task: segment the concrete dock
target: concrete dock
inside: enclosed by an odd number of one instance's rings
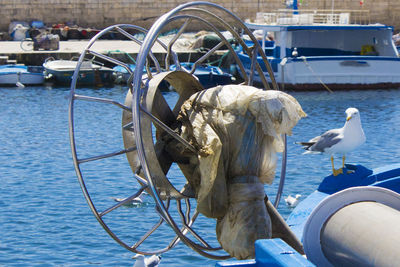
[[[86,48],[89,43],[89,40],[70,40],[66,41],[59,41],[59,50],[54,50],[26,51],[21,48],[21,41],[0,41],[0,56],[5,56],[9,59],[18,63],[28,65],[42,65],[46,58],[51,57],[58,59],[70,59],[75,56],[79,56]],[[90,49],[103,54],[112,53],[118,53],[129,54],[135,58],[141,46],[132,41],[120,40],[97,40]],[[185,46],[174,48],[174,51],[176,51],[181,59],[182,60],[191,56],[192,59],[197,58],[203,54],[195,50],[192,50]],[[156,57],[161,57],[167,53],[160,45],[156,43],[152,50]]]

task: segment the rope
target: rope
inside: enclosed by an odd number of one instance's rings
[[[325,88],[325,89],[331,93],[333,93],[333,91],[322,81],[320,77],[316,74],[308,63],[306,59],[306,57],[302,56],[300,57],[308,68],[312,73],[319,81]]]
[[[229,50],[228,52],[224,53],[220,58],[212,62],[208,62],[207,64],[209,65],[213,65],[217,63],[218,63],[218,67],[220,67],[222,64],[223,59],[229,54]]]
[[[113,54],[113,52],[116,53],[124,53],[125,56],[129,58],[128,59],[132,61],[133,64],[136,64],[136,62],[134,58],[129,55],[129,53],[122,51],[118,49],[116,50],[111,50],[107,51],[107,55],[110,56],[112,52]]]

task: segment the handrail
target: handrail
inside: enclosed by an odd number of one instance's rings
[[[310,15],[309,19],[304,20],[306,21],[299,20],[295,23],[292,19],[289,23],[300,24],[311,24],[315,23],[326,24],[370,24],[371,20],[370,15],[370,10],[361,10],[339,9],[332,10],[330,9],[301,9],[297,10],[297,14],[294,15],[292,9],[278,9],[273,12],[257,12],[255,23],[272,24],[280,24],[279,21],[284,21],[284,19],[297,18],[303,15]],[[341,20],[341,14],[348,14],[348,16]]]

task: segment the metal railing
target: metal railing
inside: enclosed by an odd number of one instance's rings
[[[278,9],[277,11],[268,13],[260,12],[256,13],[256,18],[254,22],[260,24],[293,24],[297,25],[314,24],[361,24],[365,25],[370,23],[370,10],[346,10],[342,9],[332,10],[311,10],[305,9],[297,10],[296,14],[294,14],[294,11],[290,9]]]

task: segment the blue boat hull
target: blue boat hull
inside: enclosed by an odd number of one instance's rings
[[[108,70],[95,70],[85,71],[79,71],[78,81],[76,82],[80,85],[98,85],[111,83],[112,79],[112,71]],[[46,69],[47,74],[51,74],[51,79],[53,79],[56,84],[71,84],[72,78],[74,71],[57,71]]]
[[[217,86],[218,85],[224,85],[233,83],[233,77],[231,74],[223,72],[219,67],[212,66],[208,66],[200,65],[202,66],[197,66],[193,74],[193,75],[197,77],[199,81],[205,89]],[[190,71],[193,66],[193,63],[183,62],[185,63],[181,63],[181,67],[185,68],[186,70]],[[172,64],[171,69],[171,70],[175,70],[177,66],[173,65]]]

